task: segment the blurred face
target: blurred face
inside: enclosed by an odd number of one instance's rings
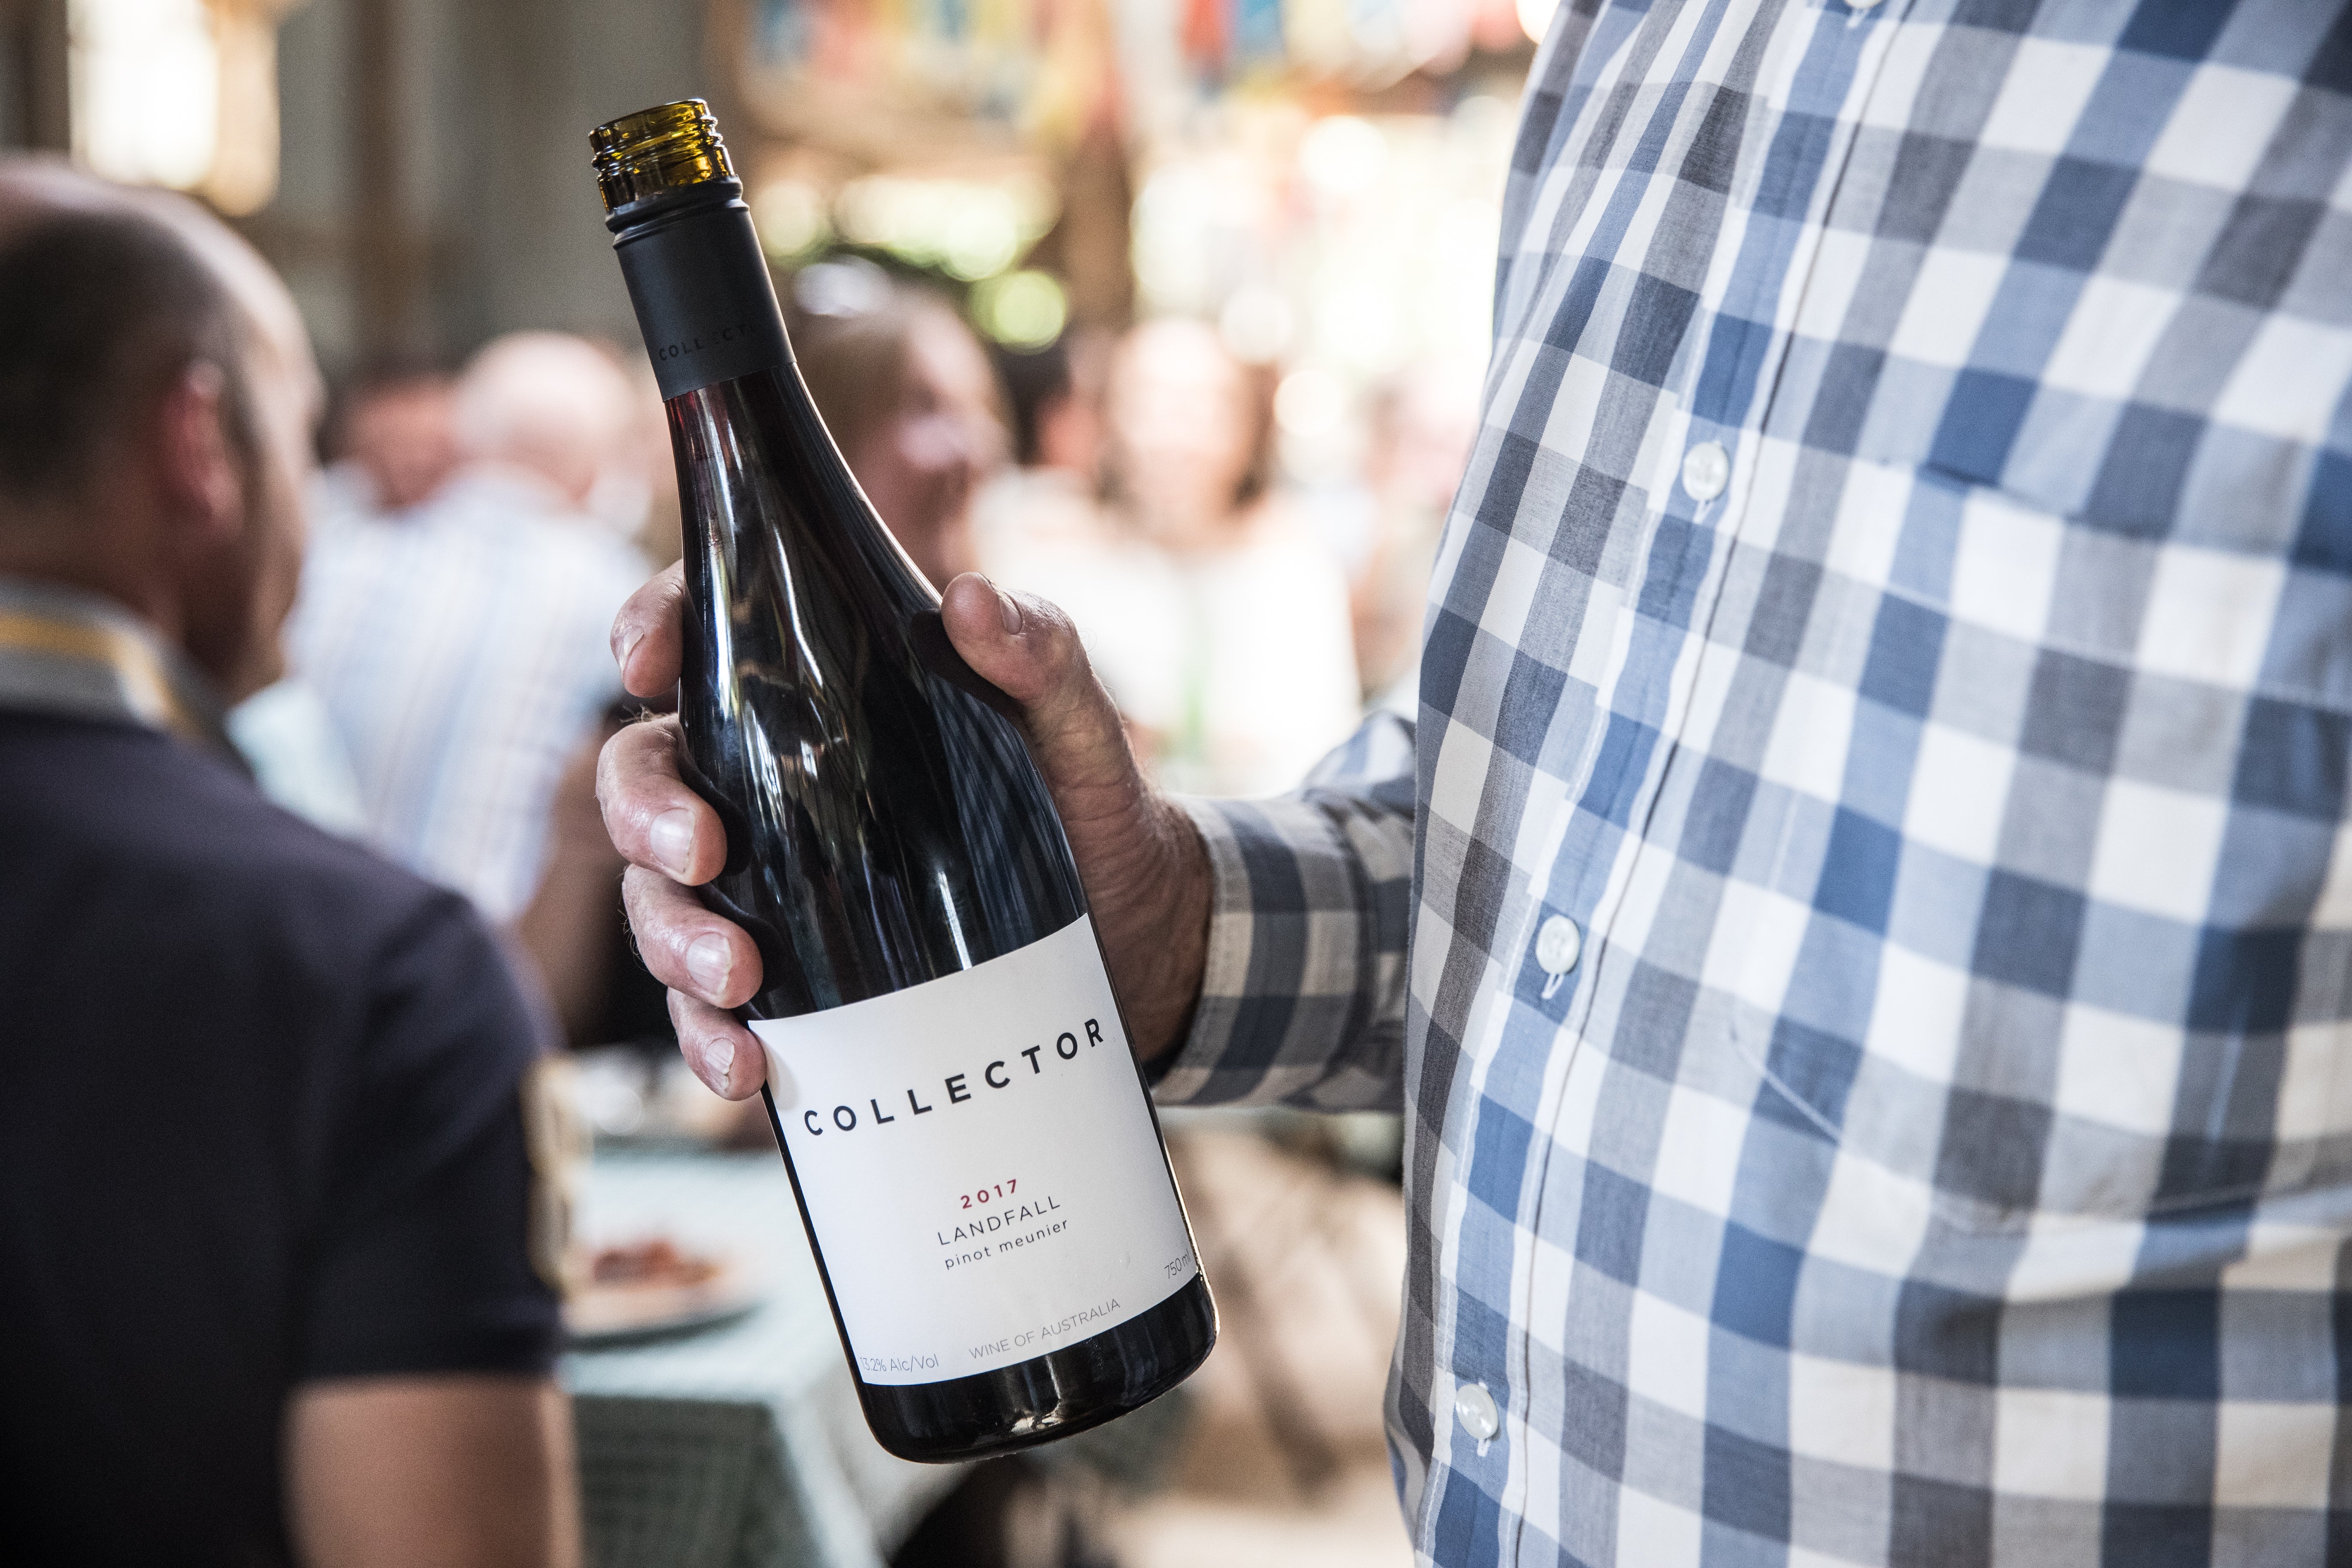
[[[935,586],[976,565],[970,529],[970,505],[978,484],[1003,459],[1004,434],[995,409],[993,374],[980,346],[958,320],[945,310],[927,309],[917,314],[909,329],[906,370],[897,405],[845,454],[864,489],[909,556]]]
[[[447,381],[433,378],[391,384],[366,395],[351,409],[345,430],[346,456],[370,477],[381,508],[399,511],[421,503],[436,490],[458,462],[453,390]]]
[[[1234,513],[1235,498],[1252,461],[1253,428],[1243,373],[1211,330],[1196,323],[1171,321],[1139,327],[1122,346],[1110,382],[1110,426],[1120,485],[1148,530],[1174,544],[1206,542]]]

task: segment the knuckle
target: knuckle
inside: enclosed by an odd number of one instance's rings
[[[625,834],[630,842],[620,846],[625,851],[640,844],[653,818],[676,805],[677,775],[668,735],[642,725],[634,725],[620,731],[606,745],[598,763],[596,784],[597,798],[617,843]]]
[[[676,916],[668,901],[667,880],[633,864],[625,869],[623,880],[623,901],[626,919],[640,942],[660,946],[669,942]]]
[[[1038,595],[1024,592],[1017,595],[1023,605],[1024,617],[1034,622],[1046,635],[1046,641],[1057,647],[1073,629],[1069,616],[1057,604]]]
[[[594,791],[597,801],[608,817],[614,816],[616,803],[625,797],[622,774],[628,753],[625,730],[607,742],[599,752],[594,775]]]

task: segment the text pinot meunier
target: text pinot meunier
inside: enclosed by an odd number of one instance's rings
[[[866,1108],[845,1103],[834,1106],[828,1113],[813,1107],[802,1112],[802,1123],[810,1136],[853,1132],[866,1128],[887,1126],[975,1100],[979,1085],[1000,1091],[1016,1085],[1024,1077],[1044,1075],[1048,1061],[1073,1062],[1085,1051],[1106,1044],[1098,1019],[1085,1020],[1083,1041],[1076,1031],[1064,1031],[1049,1046],[1031,1046],[1006,1058],[992,1060],[978,1071],[978,1086],[969,1071],[945,1076],[938,1091],[913,1086],[903,1090],[906,1110],[901,1110],[895,1091],[889,1108],[883,1107],[881,1095],[869,1096]]]

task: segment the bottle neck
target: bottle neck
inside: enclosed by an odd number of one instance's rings
[[[790,365],[791,355],[765,258],[737,182],[727,178],[631,204],[608,217],[618,258],[662,395],[670,400],[716,383]]]

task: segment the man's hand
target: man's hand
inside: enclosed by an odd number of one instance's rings
[[[1011,595],[970,573],[947,585],[941,614],[951,641],[971,668],[1019,704],[1029,744],[1063,819],[1139,1056],[1149,1061],[1174,1045],[1190,1016],[1204,970],[1211,883],[1205,851],[1184,813],[1152,789],[1138,770],[1114,705],[1091,671],[1076,631],[1060,610],[1034,597]],[[630,726],[604,747],[596,793],[614,844],[631,864],[623,882],[627,915],[647,968],[670,987],[669,1006],[686,1060],[713,1090],[733,1100],[751,1095],[764,1080],[764,1052],[732,1014],[761,989],[761,959],[749,934],[706,909],[688,889],[716,876],[727,859],[723,828],[715,812],[680,780],[677,721],[670,717]],[[680,677],[685,588],[676,565],[639,590],[617,616],[612,638],[625,689],[646,699],[667,691]]]

